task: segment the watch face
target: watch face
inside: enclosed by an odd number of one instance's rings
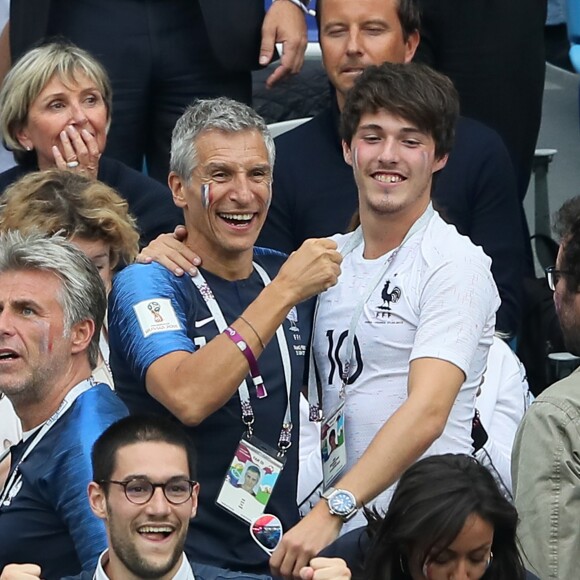
[[[356,504],[354,498],[350,493],[343,491],[336,491],[329,499],[329,506],[335,514],[342,516],[348,515],[356,509]]]

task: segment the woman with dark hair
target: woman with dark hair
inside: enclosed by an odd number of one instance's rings
[[[501,493],[489,471],[469,455],[447,454],[425,458],[412,465],[401,477],[384,518],[375,513],[367,513],[370,522],[367,527],[345,535],[321,553],[326,556],[337,554],[346,559],[355,579],[376,580],[521,580],[535,577],[526,572],[516,544],[517,511]]]
[[[369,580],[396,580],[400,579],[433,580],[454,578],[516,580],[525,578],[525,570],[516,545],[517,511],[501,494],[491,474],[470,456],[449,454],[429,457],[416,463],[404,473],[400,480],[386,514],[374,537],[365,567],[367,571],[365,575]]]

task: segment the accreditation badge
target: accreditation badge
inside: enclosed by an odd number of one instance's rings
[[[332,485],[346,468],[347,464],[346,442],[344,420],[344,400],[342,400],[329,418],[322,423],[321,432],[321,447],[324,487],[326,489]]]
[[[243,521],[250,523],[263,514],[285,463],[285,457],[278,457],[278,451],[253,436],[248,438],[245,434],[240,441],[223,482],[221,489],[216,500],[216,504]]]

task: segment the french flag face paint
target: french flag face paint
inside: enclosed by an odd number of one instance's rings
[[[211,195],[210,184],[208,183],[204,183],[201,187],[201,200],[202,206],[205,210],[206,209],[208,208],[211,200]]]
[[[272,181],[270,181],[269,188],[269,194],[266,206],[266,209],[269,209],[272,199]]]

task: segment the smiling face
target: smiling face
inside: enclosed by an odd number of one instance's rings
[[[65,336],[63,309],[58,299],[62,286],[60,281],[53,273],[40,271],[10,271],[0,274],[0,391],[6,394],[17,408],[26,403],[37,403],[43,400],[49,385],[51,389],[55,383],[55,377],[65,375],[70,364],[71,350],[71,333]]]
[[[350,146],[343,142],[344,158],[353,168],[355,178],[359,191],[359,201],[361,216],[371,214],[382,216],[389,215],[396,215],[398,219],[405,217],[414,222],[423,212],[429,203],[433,173],[445,165],[447,157],[435,159],[435,143],[431,136],[421,131],[412,123],[391,114],[384,110],[363,114]]]
[[[188,232],[188,243],[202,258],[206,266],[214,273],[228,277],[221,269],[229,264],[242,264],[251,266],[252,249],[265,220],[271,196],[271,169],[265,144],[260,132],[252,130],[230,133],[217,130],[207,130],[196,139],[197,164],[189,183],[174,173],[170,173],[169,182],[176,205],[183,208]]]
[[[52,147],[57,146],[63,155],[60,135],[68,126],[72,126],[79,132],[86,129],[96,140],[100,151],[104,151],[109,118],[109,114],[101,93],[94,83],[82,73],[78,73],[73,82],[64,81],[57,76],[52,77],[30,106],[26,123],[17,133],[16,137],[22,146],[36,151],[39,169],[47,169],[55,166]]]
[[[490,562],[494,531],[493,525],[476,514],[471,514],[466,520],[462,529],[450,545],[428,558],[426,562],[419,562],[412,555],[410,561],[410,569],[413,580],[478,580],[484,575]]]
[[[109,484],[107,491],[94,482],[89,485],[89,500],[96,515],[105,520],[109,541],[109,561],[105,569],[110,578],[155,578],[160,579],[173,578],[180,565],[190,518],[195,517],[199,485],[195,486],[192,497],[182,504],[174,505],[167,501],[161,488],[155,488],[153,497],[143,505],[132,504],[126,497],[122,485]],[[116,453],[114,470],[110,479],[118,481],[126,481],[136,477],[147,479],[154,483],[162,483],[178,477],[190,479],[186,450],[170,443],[149,441],[131,444],[120,448]]]
[[[412,59],[419,41],[419,34],[415,31],[405,39],[397,11],[397,0],[324,0],[320,26],[320,42],[324,66],[330,81],[336,89],[339,108],[342,109],[347,92],[351,89],[360,73],[369,65],[378,65],[384,62],[408,62]]]

